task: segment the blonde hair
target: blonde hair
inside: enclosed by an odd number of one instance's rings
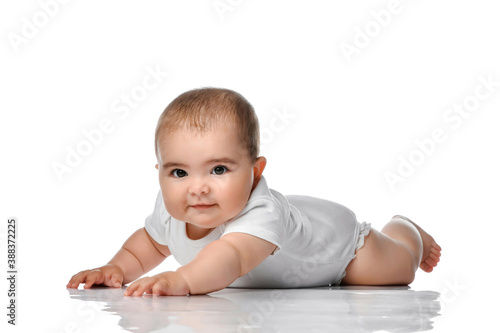
[[[155,133],[155,154],[159,157],[159,143],[160,135],[180,129],[187,129],[202,133],[214,129],[222,123],[236,124],[240,139],[240,143],[243,148],[247,150],[251,161],[254,162],[258,159],[260,142],[259,123],[253,107],[242,95],[234,91],[228,89],[214,88],[201,88],[188,91],[180,95],[176,98],[168,105],[160,116],[157,125]]]

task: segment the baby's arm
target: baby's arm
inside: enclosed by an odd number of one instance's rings
[[[144,292],[156,295],[176,295],[197,294],[204,294],[225,288],[238,278],[246,274],[267,258],[275,250],[276,245],[257,237],[242,233],[230,233],[211,243],[201,250],[191,262],[181,267],[177,271],[162,273],[150,278],[144,278],[134,282],[127,288],[125,295],[141,296]]]
[[[162,262],[166,257],[171,254],[167,246],[159,244],[151,238],[143,227],[129,237],[122,247],[107,265],[91,270],[85,270],[73,276],[67,285],[68,288],[77,288],[80,283],[85,283],[84,288],[89,288],[95,284],[103,284],[108,286],[119,287],[123,284],[131,282],[152,269]]]

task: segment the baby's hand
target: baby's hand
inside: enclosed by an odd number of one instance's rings
[[[85,283],[84,288],[87,289],[94,285],[102,284],[107,286],[114,287],[118,288],[122,286],[123,281],[124,277],[123,271],[117,266],[113,264],[108,264],[101,267],[92,270],[88,270],[82,271],[74,275],[70,280],[66,287],[69,288],[78,288],[80,283]]]
[[[169,296],[180,296],[189,294],[189,288],[182,275],[177,272],[164,272],[151,277],[147,277],[139,279],[134,282],[128,287],[124,293],[125,296],[141,296],[145,293],[147,294]]]

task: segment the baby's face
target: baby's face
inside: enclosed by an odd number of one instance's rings
[[[246,204],[254,187],[254,180],[256,185],[265,166],[265,158],[260,156],[256,163],[252,163],[246,150],[241,147],[235,125],[220,125],[216,130],[209,131],[201,135],[189,130],[179,130],[160,137],[159,142],[158,160],[159,180],[165,206],[171,216],[181,221],[187,222],[198,228],[210,230],[228,221],[242,211]]]

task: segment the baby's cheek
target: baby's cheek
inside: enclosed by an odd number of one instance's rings
[[[170,195],[165,198],[165,207],[171,216],[178,219],[180,218],[186,206],[183,199],[180,199],[180,196],[176,196],[174,193],[174,195]]]
[[[236,215],[241,212],[246,205],[247,201],[247,196],[242,192],[244,191],[234,191],[228,195],[225,201],[227,205],[228,210],[230,210],[232,215]]]

